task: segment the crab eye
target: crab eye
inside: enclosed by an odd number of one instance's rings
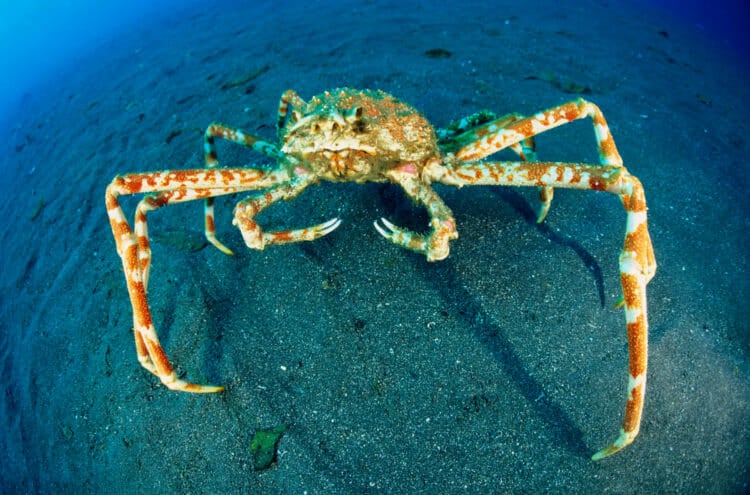
[[[358,119],[352,123],[352,128],[355,133],[362,133],[366,132],[366,126],[364,120],[360,119]]]
[[[318,123],[314,123],[312,126],[312,131],[316,133],[320,131],[320,127]]]
[[[340,128],[340,126],[337,122],[333,122],[333,123],[331,127],[332,132],[339,132]]]

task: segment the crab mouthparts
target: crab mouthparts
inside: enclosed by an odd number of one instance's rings
[[[376,151],[374,147],[365,145],[351,146],[315,146],[301,150],[306,154],[314,154],[321,153],[327,156],[335,154],[342,156],[346,156],[350,154],[354,154],[361,152],[371,156],[376,156]],[[291,152],[293,147],[287,146],[282,147],[281,152],[286,153]]]
[[[364,145],[360,143],[351,143],[326,143],[325,145],[313,147],[313,152],[345,154],[352,153],[363,152],[369,155],[375,155],[375,148],[372,146]]]
[[[367,154],[371,156],[375,156],[375,149],[367,147],[361,148],[322,148],[314,151],[322,154],[327,158],[335,157],[346,158],[351,154],[356,154],[361,152]]]

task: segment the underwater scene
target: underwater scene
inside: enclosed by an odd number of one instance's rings
[[[750,491],[750,198],[749,53],[741,2],[654,1],[356,1],[97,3],[80,1],[61,3],[28,2],[28,10],[0,12],[0,43],[5,46],[0,87],[0,236],[0,493],[349,494],[488,494],[492,493],[737,494]]]

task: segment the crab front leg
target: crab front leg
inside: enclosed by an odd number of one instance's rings
[[[157,376],[170,389],[199,393],[220,392],[224,387],[196,384],[179,379],[160,343],[153,322],[147,298],[147,275],[150,264],[150,248],[146,218],[147,212],[165,205],[272,186],[282,180],[289,179],[283,171],[268,172],[249,169],[225,169],[218,171],[209,171],[202,169],[133,174],[115,178],[107,188],[105,198],[109,218],[118,253],[121,258],[133,312],[133,328],[138,359],[142,366]],[[136,211],[136,232],[131,228],[118,201],[118,196],[153,192],[155,196],[147,196],[139,205]]]
[[[408,231],[396,226],[386,219],[381,217],[382,226],[375,220],[374,225],[377,231],[392,242],[403,247],[426,255],[428,261],[438,261],[446,258],[449,254],[449,242],[458,237],[455,220],[450,209],[430,186],[419,177],[416,165],[412,164],[405,164],[387,174],[392,181],[400,185],[408,196],[418,204],[423,205],[427,210],[430,217],[431,232],[427,236]]]
[[[217,123],[213,123],[207,127],[204,136],[204,155],[206,167],[210,169],[220,166],[216,152],[215,141],[217,137],[242,146],[246,147],[277,160],[283,159],[283,155],[276,146],[261,139],[246,133],[244,131]],[[205,235],[208,241],[218,249],[228,255],[235,254],[218,239],[215,231],[214,198],[206,198],[204,206],[205,230]]]
[[[264,193],[254,195],[238,203],[235,208],[233,224],[239,228],[247,246],[253,249],[262,250],[266,246],[270,245],[304,241],[311,241],[328,234],[337,228],[341,223],[340,219],[334,218],[320,224],[305,228],[270,232],[264,232],[254,219],[259,212],[279,200],[288,200],[295,197],[316,180],[314,176],[299,169],[299,174],[289,181],[272,188]]]
[[[304,101],[295,91],[290,89],[285,92],[281,97],[279,103],[277,123],[277,134],[280,139],[281,137],[281,132],[285,124],[290,105],[299,108],[305,105]],[[293,113],[292,119],[299,120],[299,115]]]
[[[445,166],[432,166],[425,171],[425,177],[434,181],[459,187],[467,185],[543,186],[606,191],[620,196],[626,212],[626,230],[623,248],[619,260],[620,277],[623,291],[629,350],[629,366],[628,395],[624,417],[619,436],[612,444],[594,454],[592,458],[598,460],[613,454],[631,443],[638,434],[644,405],[648,351],[648,331],[646,286],[655,273],[656,265],[653,249],[647,227],[647,211],[644,191],[639,181],[620,165],[598,165],[533,162],[479,162],[449,164]]]

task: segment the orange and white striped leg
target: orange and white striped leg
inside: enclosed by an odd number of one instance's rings
[[[233,224],[239,228],[247,246],[253,249],[262,250],[266,246],[271,245],[314,240],[328,234],[337,228],[342,221],[336,217],[320,224],[305,228],[299,229],[268,232],[264,232],[254,219],[259,212],[279,200],[287,200],[295,197],[301,193],[305,188],[316,180],[313,175],[300,177],[271,189],[261,194],[254,195],[238,203],[235,208]]]
[[[561,187],[588,190],[602,190],[618,195],[621,199],[626,212],[626,232],[619,263],[629,346],[629,366],[628,397],[620,435],[612,444],[596,453],[592,458],[598,460],[617,452],[632,442],[638,434],[644,403],[648,354],[648,331],[646,286],[655,273],[656,265],[653,249],[647,227],[647,211],[644,191],[639,181],[620,165],[599,165],[528,162],[478,162],[471,164],[461,164],[450,166],[434,166],[425,171],[427,177],[433,181],[455,186],[476,185],[487,185]]]
[[[513,123],[525,119],[521,114],[513,113],[498,117],[491,112],[485,110],[469,116],[453,123],[445,129],[436,130],[441,148],[446,152],[452,153],[467,147],[476,142],[490,130],[497,132]],[[535,141],[533,135],[508,146],[524,161],[537,161]],[[537,215],[537,223],[541,223],[549,211],[553,197],[553,187],[539,187],[539,194],[540,206]]]
[[[105,202],[118,253],[121,258],[133,312],[134,337],[139,361],[142,366],[157,376],[169,389],[200,393],[221,391],[224,387],[191,383],[178,378],[160,343],[154,327],[146,295],[147,282],[144,276],[150,266],[150,250],[146,220],[146,212],[164,205],[271,186],[286,175],[246,169],[227,169],[216,171],[201,169],[135,174],[115,178],[106,190]],[[137,233],[132,230],[118,201],[118,196],[138,193],[159,193],[141,202],[137,210],[136,221],[140,226]],[[143,256],[140,252],[141,247],[147,251]]]
[[[538,189],[538,196],[540,203],[537,215],[537,223],[542,223],[546,217],[550,209],[552,200],[554,196],[554,191],[553,187],[547,186],[540,186]],[[513,150],[525,161],[529,161],[533,162],[537,160],[535,141],[533,136],[516,143],[509,146]]]
[[[612,444],[597,452],[592,456],[592,460],[599,460],[612,455],[633,442],[639,432],[645,398],[648,349],[648,328],[646,286],[655,274],[656,264],[650,237],[647,228],[647,211],[644,191],[639,181],[635,177],[628,175],[617,192],[620,196],[627,213],[625,242],[619,262],[627,328],[629,351],[629,371],[627,403],[623,421],[618,437]]]
[[[215,168],[219,166],[215,143],[217,137],[248,148],[275,159],[280,160],[283,156],[276,146],[261,139],[246,133],[244,131],[217,123],[213,123],[207,127],[204,136],[204,155],[206,168]],[[213,196],[205,199],[204,208],[205,235],[208,241],[218,249],[229,256],[234,254],[231,250],[218,240],[215,229],[214,202]]]
[[[546,131],[582,118],[592,118],[601,164],[622,166],[622,161],[606,121],[600,109],[594,104],[583,99],[579,98],[519,120],[508,123],[503,121],[501,127],[495,122],[486,123],[462,135],[458,139],[460,146],[454,153],[456,158],[466,161],[475,161],[486,157],[496,152],[530,137],[538,135]]]
[[[246,189],[234,188],[222,188],[197,189],[193,189],[189,195],[185,195],[183,191],[168,191],[155,194],[148,194],[138,203],[135,213],[134,230],[138,243],[138,256],[141,268],[144,287],[147,292],[151,261],[151,254],[150,243],[148,235],[147,213],[170,204],[174,204],[186,201],[191,201],[200,198],[212,198],[216,196],[232,194]]]
[[[139,243],[131,229],[117,200],[117,191],[108,188],[106,202],[111,225],[115,238],[118,252],[121,257],[127,285],[133,311],[133,323],[136,348],[138,359],[142,366],[157,376],[170,389],[201,393],[217,392],[224,389],[220,386],[196,384],[179,379],[160,343],[154,327],[146,295],[146,286],[141,268],[142,260],[139,259]]]
[[[456,139],[455,156],[461,160],[472,161],[481,159],[509,146],[519,152],[514,146],[543,132],[579,119],[590,117],[592,118],[601,164],[621,166],[622,161],[602,112],[595,104],[580,98],[549,109],[523,119],[517,114],[511,114],[494,121],[486,123],[467,132]],[[537,223],[541,223],[548,213],[553,196],[553,189],[549,187],[541,187],[539,193],[541,206],[537,216]],[[535,156],[519,153],[521,157],[529,161],[536,161]]]
[[[523,119],[522,115],[518,113],[513,113],[500,116],[488,110],[482,110],[453,122],[444,128],[438,128],[434,130],[438,139],[438,144],[446,153],[452,153],[464,146],[473,140],[472,134],[466,134],[489,123],[493,123],[495,128],[499,129],[505,127],[510,123]]]

